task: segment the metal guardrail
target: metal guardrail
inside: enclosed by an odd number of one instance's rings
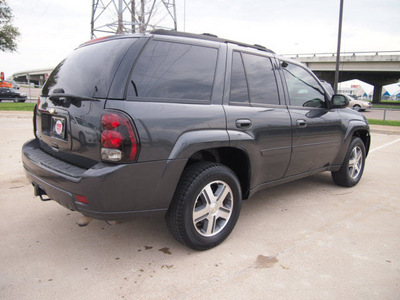
[[[342,52],[341,51],[340,56],[356,56],[377,55],[400,55],[400,49],[399,51],[393,50],[395,51],[366,51],[346,52]],[[282,56],[291,57],[320,57],[325,57],[330,56],[335,57],[337,53],[328,52],[324,52],[326,53],[312,53],[292,54],[282,54]]]
[[[389,108],[374,108],[374,107],[369,109],[365,112],[372,111],[383,111],[382,117],[381,118],[383,121],[390,120],[400,121],[400,106],[399,109]],[[390,112],[395,112],[396,114],[396,116],[394,117],[390,117]],[[375,118],[369,118],[372,119],[377,119]],[[367,115],[364,116],[368,117]]]

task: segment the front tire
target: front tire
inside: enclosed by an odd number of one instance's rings
[[[238,219],[241,207],[241,191],[240,184],[234,172],[221,164],[202,162],[189,166],[184,172],[179,183],[172,202],[166,215],[166,221],[169,229],[176,240],[185,245],[195,250],[206,250],[215,247],[227,238],[232,231]]]
[[[79,140],[82,147],[86,145],[86,139],[84,134],[82,133],[84,132],[80,132],[79,135]]]
[[[353,137],[340,170],[336,172],[332,172],[332,177],[334,182],[338,185],[346,187],[351,187],[356,185],[360,180],[362,176],[364,168],[365,162],[366,153],[365,146],[362,140],[357,137]]]

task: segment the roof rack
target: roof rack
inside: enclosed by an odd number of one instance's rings
[[[247,47],[255,49],[262,51],[269,52],[275,54],[273,51],[261,45],[256,44],[252,45],[235,41],[226,39],[220,38],[216,35],[210,33],[196,34],[184,32],[177,31],[173,30],[158,29],[151,32],[150,31],[151,34],[164,35],[175,36],[191,38],[205,40],[214,41],[224,43],[228,43],[235,44],[240,46]]]

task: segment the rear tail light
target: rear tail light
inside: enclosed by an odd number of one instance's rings
[[[33,131],[35,138],[38,138],[37,126],[36,122],[37,116],[38,111],[41,104],[41,97],[38,97],[37,102],[33,110],[33,120],[32,118],[33,124]]]
[[[136,160],[139,149],[139,143],[133,126],[128,117],[121,113],[117,112],[103,114],[102,118],[101,153],[102,160],[112,162],[131,162]]]
[[[88,199],[84,196],[80,195],[75,195],[76,200],[81,203],[86,204],[90,203],[89,202]]]

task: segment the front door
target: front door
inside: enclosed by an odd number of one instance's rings
[[[293,138],[291,162],[287,171],[285,177],[301,174],[321,169],[333,163],[338,154],[342,139],[343,133],[341,129],[341,120],[337,109],[329,109],[328,101],[328,97],[319,83],[309,71],[301,66],[292,63],[282,62],[281,69],[286,82],[289,101],[289,111],[291,118],[293,133]]]

